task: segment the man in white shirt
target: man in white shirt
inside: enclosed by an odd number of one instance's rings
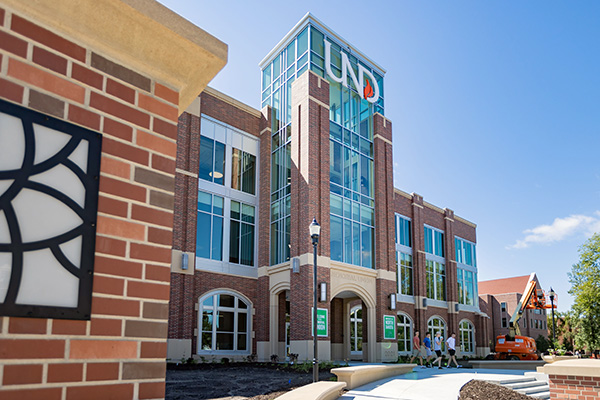
[[[457,368],[459,368],[455,355],[456,352],[455,347],[456,342],[455,339],[455,334],[454,331],[448,339],[447,339],[446,343],[448,347],[448,351],[450,358],[448,362],[448,368],[451,368],[451,364],[453,360]]]

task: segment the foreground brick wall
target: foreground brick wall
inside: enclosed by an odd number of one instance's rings
[[[65,37],[5,8],[0,8],[0,97],[102,133],[103,137],[95,267],[91,321],[79,321],[0,317],[0,399],[151,399],[164,397],[164,385],[171,250],[171,237],[178,108],[179,93],[117,62],[109,56],[87,47],[72,37]]]
[[[600,377],[588,376],[553,375],[549,375],[550,397],[553,400],[600,400]]]

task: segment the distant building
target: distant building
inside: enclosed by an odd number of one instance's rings
[[[516,277],[484,281],[479,281],[479,304],[482,312],[487,314],[490,318],[488,321],[488,331],[492,333],[490,345],[494,343],[495,339],[498,335],[503,335],[508,333],[509,322],[515,310],[528,282],[530,274]],[[521,335],[536,338],[540,335],[548,338],[548,334],[546,310],[525,310],[519,324]],[[533,275],[540,289],[541,287],[536,275]]]

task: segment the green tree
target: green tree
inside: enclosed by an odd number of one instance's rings
[[[555,312],[555,316],[557,347],[569,351],[574,351],[574,338],[576,330],[575,328],[577,321],[572,312],[571,311],[565,312]],[[552,316],[549,312],[547,316],[548,337],[551,342],[552,341],[553,335]]]
[[[570,294],[574,296],[573,315],[576,320],[575,345],[578,347],[586,347],[592,351],[600,348],[600,233],[596,233],[585,243],[580,247],[579,252],[580,257],[578,263],[572,266],[571,273],[568,274],[571,285]]]

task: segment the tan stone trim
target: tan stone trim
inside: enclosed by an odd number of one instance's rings
[[[328,110],[329,110],[329,105],[326,104],[312,96],[309,95],[308,98],[309,99],[320,105]]]
[[[474,228],[478,227],[477,226],[476,224],[460,217],[455,215],[455,220],[459,222],[463,223]]]
[[[191,172],[178,168],[176,168],[176,173],[178,173],[194,178],[198,178],[198,174],[196,173]]]
[[[413,202],[411,205],[422,209],[425,208],[421,205]]]
[[[351,273],[355,275],[359,275],[374,279],[376,279],[378,274],[376,270],[369,269],[362,267],[352,265],[335,261],[331,261],[330,267],[333,272],[334,270],[349,273]]]
[[[258,110],[235,99],[209,86],[204,89],[204,92],[224,102],[233,106],[258,118],[262,117],[262,113]]]
[[[396,273],[392,272],[394,271],[381,270],[377,270],[377,279],[381,279],[391,281],[396,281]]]
[[[172,249],[171,273],[178,273],[188,275],[194,275],[195,269],[195,253],[191,252],[183,252],[180,250]],[[182,263],[182,254],[188,254],[188,269],[184,271],[181,267]]]
[[[41,25],[57,33],[66,35],[78,43],[135,71],[160,82],[179,92],[179,113],[183,112],[227,62],[228,46],[208,33],[156,1],[140,0],[111,0],[78,2],[75,8],[72,0],[38,0],[34,1],[4,0],[3,4],[13,9],[18,13],[30,19],[39,21]]]
[[[264,128],[259,134],[259,136],[261,136],[266,132],[272,133],[271,132],[271,128],[267,127],[268,128]]]
[[[427,307],[423,307],[423,299],[427,298],[423,296],[414,296],[415,302],[414,307],[415,309],[419,309],[423,310],[428,308]]]
[[[425,206],[431,209],[441,213],[444,213],[444,210],[439,207],[436,206],[425,201],[424,202],[423,201],[424,205]]]
[[[387,139],[380,135],[376,135],[375,134],[374,139],[379,139],[391,145],[393,144],[392,141]]]
[[[450,221],[450,222],[454,222],[454,219],[453,219],[449,217],[444,217],[444,219]]]
[[[453,301],[448,301],[447,303],[448,309],[448,313],[451,314],[458,314],[458,312],[456,309],[456,305],[458,305],[458,303]]]
[[[187,108],[185,111],[186,112],[192,115],[199,117],[201,116],[201,102],[199,97],[196,97],[192,102]]]
[[[598,368],[598,361],[591,359],[576,359],[572,360],[563,360],[550,363],[538,368],[538,372],[542,372],[549,375],[583,376],[590,377],[600,377],[600,368]]]
[[[397,188],[394,188],[394,192],[400,195],[401,196],[406,198],[412,200],[412,195],[409,194]]]

